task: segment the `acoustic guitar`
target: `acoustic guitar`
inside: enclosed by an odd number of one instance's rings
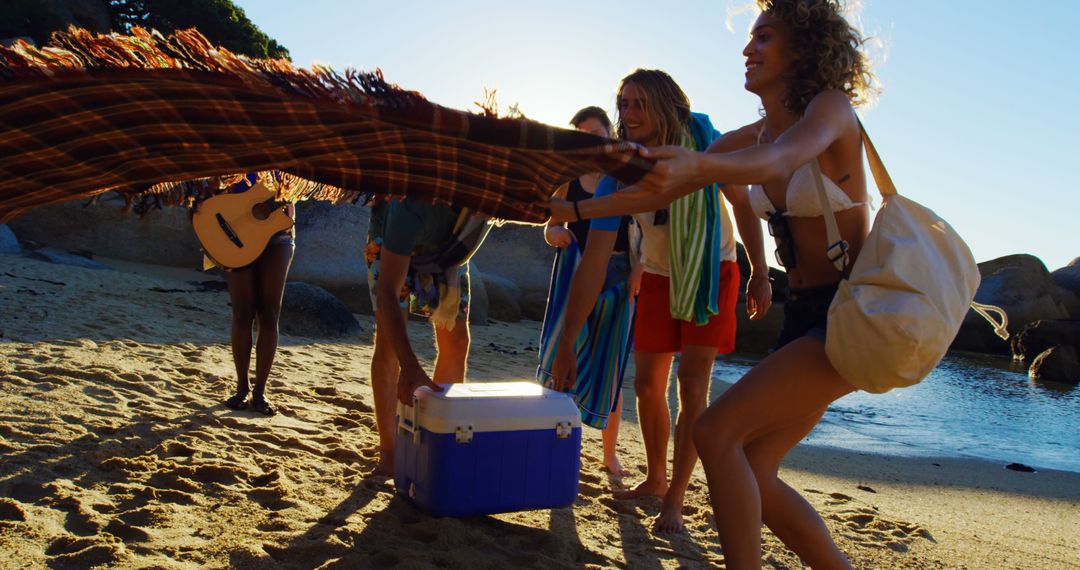
[[[208,257],[221,266],[230,269],[241,268],[254,262],[262,254],[273,235],[292,227],[294,222],[286,212],[285,205],[275,201],[276,193],[260,182],[243,192],[217,195],[201,203],[195,211],[192,218],[193,228]]]

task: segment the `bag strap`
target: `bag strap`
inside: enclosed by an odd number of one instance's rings
[[[848,250],[848,243],[841,237],[835,215],[831,207],[824,184],[823,178],[817,158],[815,157],[810,164],[814,177],[823,213],[829,245],[826,252],[827,256],[837,270],[842,273],[845,269],[849,261]]]
[[[815,180],[826,226],[829,245],[826,252],[828,258],[840,273],[844,271],[849,261],[848,248],[848,243],[841,237],[835,215],[831,207],[818,161],[816,157],[810,163]],[[860,119],[856,116],[870,169],[877,186],[884,199],[891,195],[898,194],[895,186],[874,145]]]

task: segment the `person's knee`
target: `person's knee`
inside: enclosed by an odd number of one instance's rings
[[[277,330],[280,316],[280,310],[273,307],[260,307],[256,312],[257,319],[261,330]]]
[[[639,400],[662,399],[666,398],[664,382],[649,381],[639,377],[635,380],[634,387],[635,395]]]
[[[679,390],[680,404],[685,408],[693,408],[704,409],[708,399],[709,383],[709,378],[702,379],[700,378],[684,379],[679,377]]]
[[[737,443],[737,435],[730,424],[726,419],[727,415],[715,406],[705,411],[694,423],[692,437],[696,448],[703,457],[708,454],[709,450],[732,446]]]
[[[256,317],[256,312],[254,303],[248,299],[243,301],[235,301],[232,305],[232,314],[233,322],[243,325],[250,325]]]

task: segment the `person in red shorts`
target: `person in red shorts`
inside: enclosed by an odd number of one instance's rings
[[[714,186],[700,189],[701,200],[684,204],[657,204],[663,209],[634,215],[642,233],[639,255],[644,268],[634,328],[635,382],[639,422],[647,456],[646,479],[631,489],[616,492],[616,498],[629,499],[645,496],[663,497],[662,510],[652,524],[653,532],[673,532],[683,530],[682,505],[697,456],[692,437],[693,425],[706,406],[715,355],[734,351],[736,319],[735,310],[740,280],[732,224],[724,201],[715,194],[706,201],[705,192],[718,192]],[[648,146],[660,144],[700,146],[703,151],[717,135],[705,116],[691,113],[688,97],[666,72],[655,70],[638,70],[623,79],[617,96],[618,136]],[[747,288],[747,307],[753,319],[764,315],[772,301],[760,224],[750,207],[745,186],[727,185],[720,190],[731,204],[752,265]],[[555,379],[568,383],[575,377],[573,343],[603,284],[594,273],[577,271],[572,284],[563,332],[552,370]],[[596,199],[573,202],[552,200],[552,219],[559,222],[598,216],[590,229],[602,232],[618,219],[614,212],[595,209],[590,203],[616,191],[616,181],[606,177],[595,191]],[[666,394],[675,353],[681,353],[676,373],[679,387],[679,411],[675,431],[673,468],[670,483],[667,474],[667,452],[671,420]],[[712,226],[719,229],[707,239],[694,232],[705,208],[713,208]],[[684,256],[696,244],[718,258]],[[589,248],[604,246],[605,240],[590,238],[581,262],[590,258]],[[698,278],[702,265],[720,266],[704,281]],[[702,305],[711,307],[707,320],[697,311]],[[708,289],[699,296],[697,284]],[[686,301],[689,294],[691,310],[688,315]],[[709,135],[699,142],[701,131]]]

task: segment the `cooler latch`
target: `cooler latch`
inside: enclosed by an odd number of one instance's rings
[[[570,437],[572,433],[572,429],[571,422],[567,421],[558,422],[556,426],[556,435],[558,439],[566,439]]]
[[[458,426],[455,431],[455,439],[457,443],[470,443],[473,439],[473,425],[468,425],[466,426]]]

